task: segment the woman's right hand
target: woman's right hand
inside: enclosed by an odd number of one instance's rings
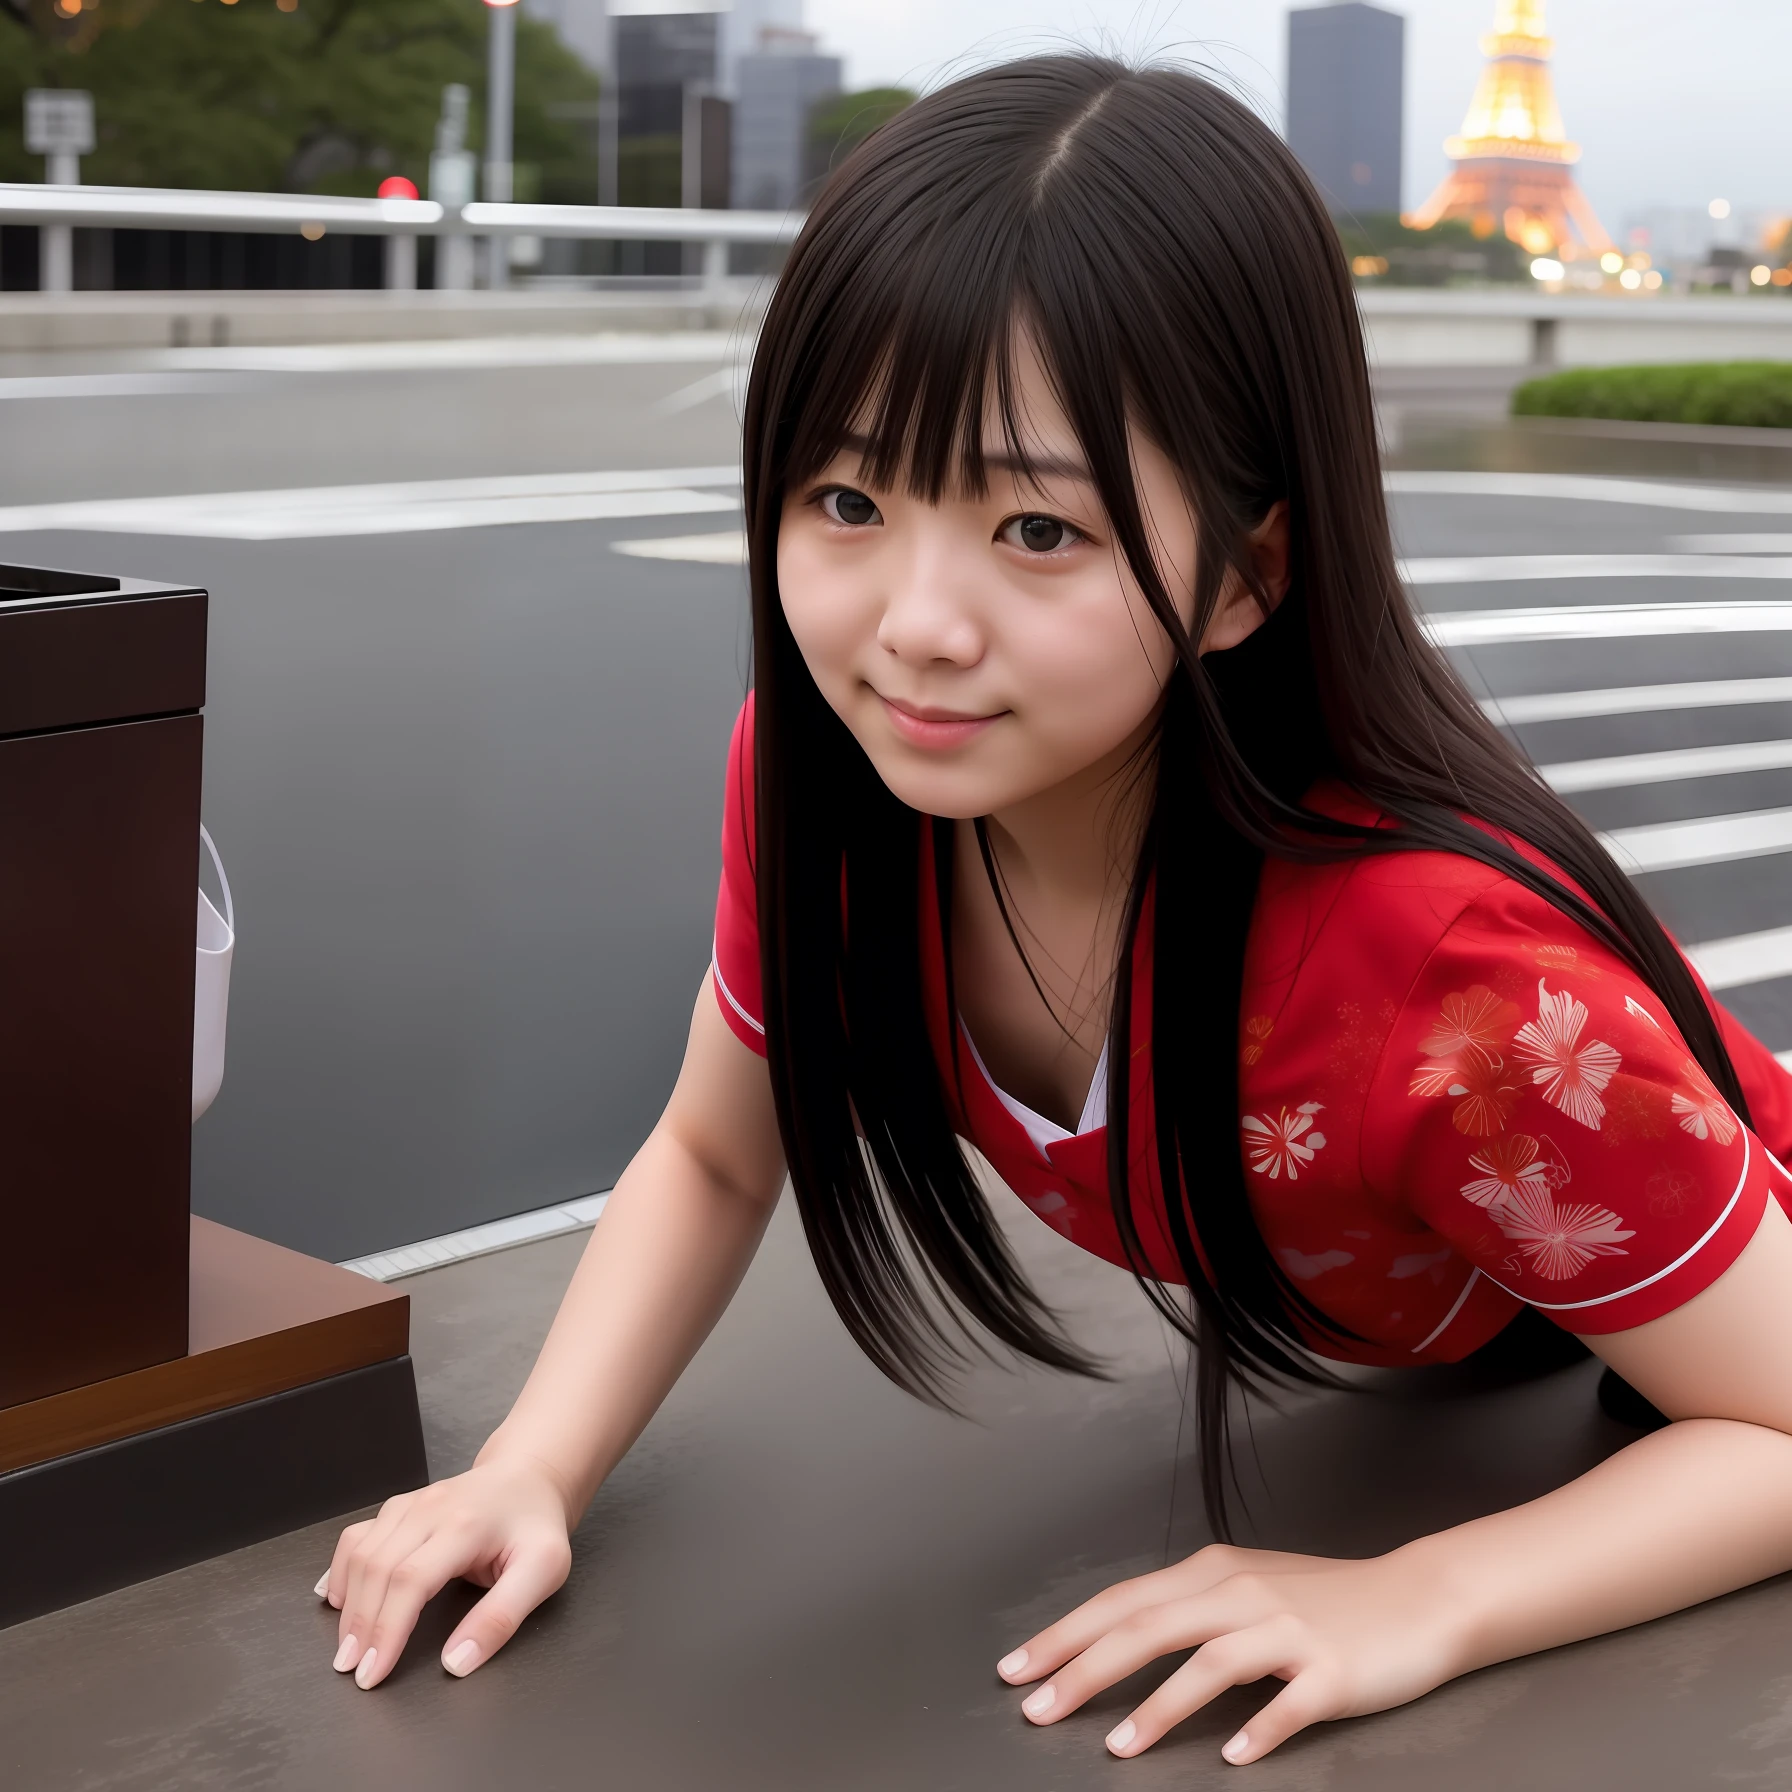
[[[352,1671],[363,1690],[378,1684],[397,1662],[424,1604],[456,1576],[490,1589],[465,1615],[443,1649],[442,1666],[462,1678],[482,1664],[514,1634],[525,1617],[565,1582],[571,1562],[567,1492],[543,1462],[527,1455],[498,1455],[460,1475],[387,1500],[375,1518],[345,1528],[318,1593],[339,1610],[338,1649],[333,1665],[340,1672]]]

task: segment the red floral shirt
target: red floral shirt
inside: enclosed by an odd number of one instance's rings
[[[1746,1129],[1695,1063],[1657,997],[1625,965],[1557,909],[1499,872],[1457,855],[1419,851],[1318,866],[1265,862],[1247,944],[1240,1028],[1239,1149],[1256,1223],[1276,1259],[1317,1309],[1365,1342],[1309,1341],[1324,1354],[1379,1366],[1460,1360],[1530,1303],[1578,1334],[1622,1331],[1669,1312],[1715,1281],[1751,1238],[1770,1193],[1792,1212],[1792,1077],[1733,1017],[1718,1011],[1759,1131]],[[1125,1264],[1107,1193],[1105,1132],[1099,1127],[1040,1143],[968,1049],[944,1081],[955,1125],[1035,1215],[1082,1248]],[[745,1044],[764,1052],[752,845],[751,698],[731,742],[715,945],[715,986],[724,1017]],[[1181,1279],[1162,1216],[1152,1143],[1148,924],[1135,957],[1132,1093],[1136,1185],[1155,1191],[1140,1231],[1152,1268],[1168,1282]],[[937,910],[921,903],[924,994],[937,1058],[949,1067],[955,1017],[948,1017]],[[1319,785],[1307,801],[1340,818],[1373,823],[1377,815],[1342,787]]]

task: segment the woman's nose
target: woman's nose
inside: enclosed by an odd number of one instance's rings
[[[917,556],[889,585],[877,632],[878,646],[909,664],[947,663],[960,667],[971,667],[983,657],[986,639],[973,610],[956,587],[950,570],[928,557]]]

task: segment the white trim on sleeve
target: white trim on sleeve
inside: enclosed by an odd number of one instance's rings
[[[1752,1140],[1747,1128],[1742,1128],[1746,1154],[1741,1175],[1731,1197],[1718,1217],[1698,1240],[1671,1263],[1637,1283],[1609,1294],[1581,1301],[1562,1303],[1548,1303],[1528,1299],[1488,1276],[1489,1280],[1526,1304],[1544,1311],[1572,1311],[1609,1303],[1640,1291],[1678,1270],[1716,1236],[1735,1208],[1745,1187],[1752,1162]]]
[[[719,968],[719,960],[712,940],[712,975],[716,986],[728,1004],[741,1019],[758,1034],[763,1037],[766,1029],[762,1022],[754,1018],[730,990]]]
[[[1471,1273],[1448,1312],[1433,1330],[1417,1345],[1412,1348],[1412,1354],[1419,1354],[1435,1342],[1459,1314],[1476,1282],[1483,1273],[1477,1268],[1471,1267]]]

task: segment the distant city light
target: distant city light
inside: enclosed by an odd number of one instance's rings
[[[1773,270],[1773,285],[1780,287],[1792,286],[1792,267],[1783,267]]]
[[[1633,291],[1639,290],[1643,284],[1643,273],[1635,268],[1626,268],[1619,276],[1620,285],[1626,290]]]
[[[1643,275],[1643,286],[1645,290],[1654,291],[1660,289],[1664,282],[1664,277],[1660,271],[1650,270]]]
[[[1603,271],[1609,274],[1618,274],[1624,267],[1625,263],[1623,255],[1615,250],[1608,250],[1600,256],[1600,265]]]
[[[321,222],[308,221],[301,224],[300,229],[300,234],[306,241],[313,242],[320,240],[326,234],[326,228]]]
[[[1768,285],[1772,278],[1772,271],[1767,265],[1757,265],[1751,270],[1750,277],[1751,283],[1759,288]]]
[[[1563,263],[1552,258],[1538,257],[1531,262],[1530,269],[1532,277],[1540,281],[1554,281],[1563,279],[1566,271]]]
[[[1731,214],[1731,204],[1727,199],[1717,198],[1709,202],[1708,213],[1713,219],[1720,220],[1727,219]]]
[[[403,175],[392,175],[382,180],[376,190],[379,198],[413,200],[419,198],[419,190],[413,181]]]
[[[1371,255],[1358,255],[1353,258],[1351,265],[1353,275],[1361,277],[1372,277],[1387,274],[1390,265],[1385,257]]]

